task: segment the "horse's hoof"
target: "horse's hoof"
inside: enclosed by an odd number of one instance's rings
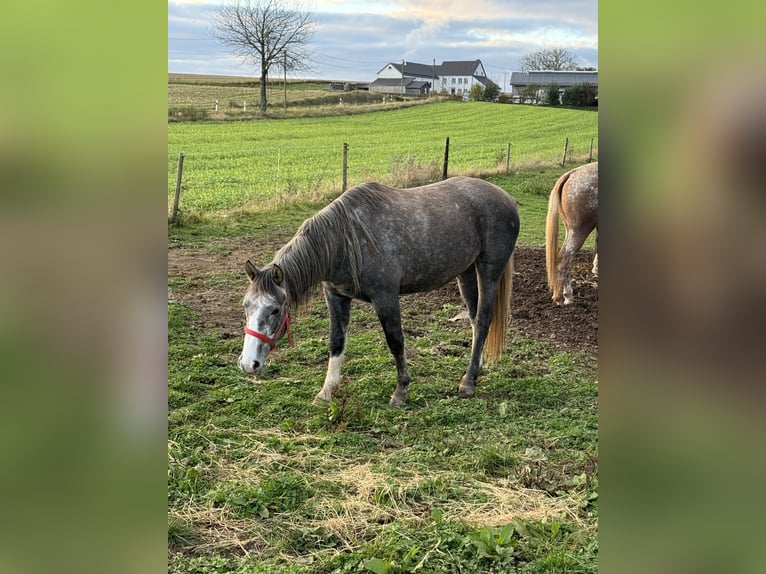
[[[458,396],[461,398],[472,398],[475,394],[475,387],[470,387],[461,385],[458,390]]]
[[[406,405],[407,396],[402,397],[396,394],[393,394],[388,404],[392,407],[402,407]]]
[[[326,403],[330,401],[330,399],[326,399],[322,393],[320,391],[315,397],[312,402],[313,404],[317,405],[321,405]]]

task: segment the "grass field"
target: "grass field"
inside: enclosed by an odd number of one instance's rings
[[[169,74],[168,93],[168,117],[170,121],[181,121],[201,119],[212,119],[221,120],[261,118],[259,80],[255,78],[185,74]],[[363,90],[343,91],[329,91],[327,81],[311,80],[288,80],[286,87],[281,81],[272,79],[267,85],[267,116],[273,118],[319,117],[334,116],[421,105],[429,101],[422,98],[383,96]]]
[[[415,107],[348,116],[281,120],[265,119],[249,122],[184,122],[168,124],[168,205],[170,210],[174,196],[178,154],[185,153],[181,208],[188,216],[285,204],[300,199],[322,199],[341,190],[343,144],[348,143],[348,186],[372,179],[399,186],[409,186],[437,179],[441,176],[446,137],[450,137],[449,174],[487,175],[505,172],[507,165],[512,173],[536,165],[554,166],[561,161],[566,139],[569,143],[569,160],[586,161],[593,143],[595,157],[598,149],[598,112],[591,111],[483,103],[448,101]],[[507,157],[508,143],[510,147],[510,162]]]

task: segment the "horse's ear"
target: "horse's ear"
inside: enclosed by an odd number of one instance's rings
[[[245,269],[248,277],[251,282],[253,281],[258,271],[258,269],[252,263],[250,260],[247,260],[245,264]]]
[[[274,280],[277,285],[281,285],[284,278],[282,269],[278,265],[274,264],[272,267],[272,276]]]

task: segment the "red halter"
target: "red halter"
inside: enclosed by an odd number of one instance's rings
[[[294,344],[290,330],[290,316],[289,305],[286,309],[283,319],[278,328],[273,338],[271,338],[266,335],[250,329],[246,325],[244,330],[246,334],[253,336],[266,343],[270,346],[270,350],[274,349],[278,340],[286,331],[290,346],[294,346]]]

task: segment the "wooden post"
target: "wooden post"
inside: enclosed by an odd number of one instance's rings
[[[175,223],[179,209],[180,192],[181,188],[182,177],[184,158],[185,157],[183,153],[180,153],[178,160],[177,175],[174,200],[171,217],[170,224]]]
[[[566,162],[566,157],[568,149],[568,136],[565,141],[565,146],[563,155],[562,160],[562,167],[564,167]]]
[[[347,171],[348,163],[347,165],[348,153],[348,144],[343,142],[342,165],[342,192],[345,192],[347,188]]]
[[[448,169],[449,147],[449,137],[446,137],[444,156],[442,176],[442,179],[447,179]]]
[[[506,174],[510,173],[510,160],[511,144],[510,141],[507,145],[506,164]]]
[[[286,70],[287,64],[287,53],[285,50],[284,57],[284,62],[283,66],[284,70],[284,109],[286,115],[287,109],[287,84],[286,86],[287,78]]]
[[[593,158],[593,152],[594,138],[591,138],[590,147],[589,158],[588,163],[592,162]]]

